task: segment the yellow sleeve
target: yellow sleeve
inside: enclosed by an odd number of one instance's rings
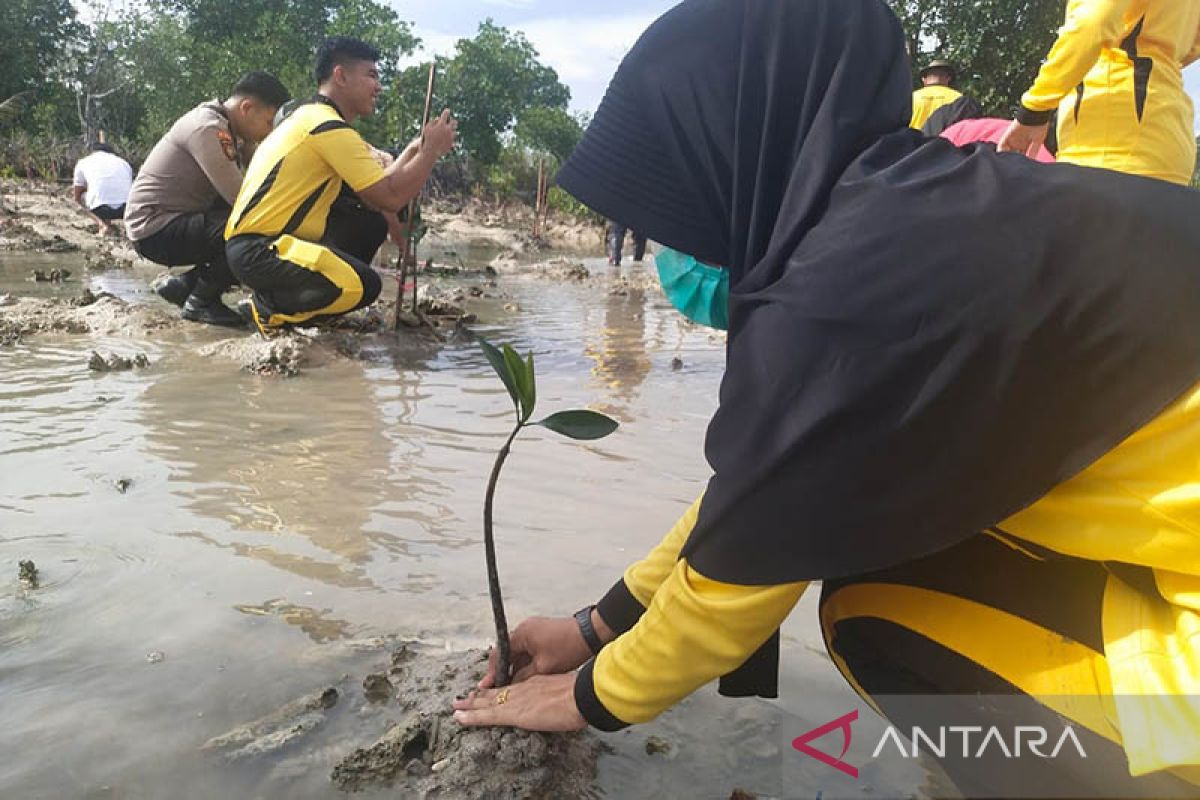
[[[1121,37],[1124,13],[1130,4],[1130,0],[1078,0],[1068,5],[1066,19],[1033,85],[1023,96],[1021,102],[1024,109],[1031,112],[1048,114],[1057,108],[1059,102],[1079,85],[1096,62],[1103,48],[1115,46]]]
[[[692,504],[659,544],[643,559],[630,566],[625,572],[624,581],[634,596],[644,608],[649,606],[653,596],[675,568],[681,550],[695,525],[702,500],[702,496]]]
[[[743,586],[712,581],[691,568],[685,560],[676,560],[667,578],[655,593],[646,612],[631,629],[606,646],[597,657],[580,671],[576,681],[575,696],[581,712],[592,725],[603,730],[615,730],[627,724],[648,721],[705,684],[738,668],[772,636],[803,594],[808,582],[768,586]]]
[[[599,615],[610,628],[619,635],[633,627],[649,605],[654,595],[673,570],[678,560],[680,552],[696,523],[703,496],[700,496],[687,510],[662,540],[646,557],[630,566],[625,573],[597,604],[596,609]]]
[[[1183,61],[1181,66],[1186,67],[1200,58],[1200,27],[1198,27],[1192,47]]]
[[[310,134],[312,146],[340,178],[356,192],[368,187],[384,178],[384,171],[364,139],[348,125],[341,121],[334,123],[326,123],[319,126]]]

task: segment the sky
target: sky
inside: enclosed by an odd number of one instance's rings
[[[572,93],[571,110],[594,112],[620,60],[645,28],[659,15],[674,5],[679,0],[390,0],[401,18],[414,23],[415,33],[424,41],[424,51],[413,56],[408,63],[419,63],[433,54],[451,54],[456,39],[473,36],[479,23],[489,17],[502,26],[523,32],[539,53],[542,61],[555,69]],[[1185,84],[1200,110],[1200,67],[1199,63],[1185,71]]]
[[[409,63],[426,61],[431,54],[450,54],[457,39],[473,37],[480,22],[490,17],[499,25],[522,32],[539,53],[541,61],[557,70],[561,81],[572,90],[572,111],[594,111],[622,57],[655,18],[676,4],[677,0],[491,0],[390,0],[401,18],[413,22],[415,32],[424,42],[424,52],[416,54]]]

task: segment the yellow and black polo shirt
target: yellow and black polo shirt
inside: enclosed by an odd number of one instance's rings
[[[334,104],[326,98],[318,95],[316,101],[300,106],[263,141],[253,157],[225,230],[226,240],[245,233],[274,237],[289,234],[299,239],[318,241],[324,235],[328,213],[344,182],[357,192],[372,185],[384,177],[384,172],[365,140],[345,121]]]

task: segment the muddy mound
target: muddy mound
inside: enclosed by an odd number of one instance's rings
[[[567,259],[556,259],[534,266],[535,273],[543,277],[557,281],[581,283],[587,281],[591,276],[589,270],[580,262]]]
[[[66,299],[17,298],[14,302],[0,307],[0,343],[12,344],[27,336],[48,333],[91,334],[125,336],[138,336],[183,325],[180,320],[152,307],[132,305],[107,293],[95,294],[86,289],[78,297]]]
[[[5,215],[0,218],[0,249],[19,250],[30,250],[49,253],[62,253],[78,251],[82,248],[58,234],[44,235],[14,215]]]
[[[255,334],[219,341],[200,348],[200,355],[219,357],[236,363],[245,371],[262,375],[289,377],[297,376],[305,369],[318,367],[340,359],[357,357],[359,346],[353,334],[312,329],[284,330],[268,339]]]
[[[249,769],[270,768],[273,774],[291,778],[318,769],[341,792],[367,792],[372,796],[493,800],[592,797],[598,756],[608,749],[590,733],[536,734],[506,729],[462,728],[452,719],[451,698],[474,687],[483,671],[485,655],[482,651],[455,652],[433,651],[414,639],[393,651],[389,662],[377,664],[375,672],[363,675],[361,670],[324,684],[270,712],[207,740],[200,749],[216,761],[244,764]],[[371,652],[379,647],[368,642]]]
[[[373,744],[355,750],[335,765],[330,778],[343,792],[390,786],[398,796],[417,798],[446,797],[492,799],[586,797],[596,774],[596,761],[603,747],[591,734],[541,734],[497,728],[470,729],[459,726],[453,719],[449,698],[474,686],[483,673],[485,654],[479,651],[438,656],[420,655],[403,648],[395,652],[388,670],[368,676],[364,683],[368,697],[397,709],[401,719]]]

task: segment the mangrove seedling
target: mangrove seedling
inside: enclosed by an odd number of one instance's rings
[[[487,487],[484,508],[484,540],[489,590],[496,631],[497,665],[494,682],[498,688],[510,683],[510,642],[497,568],[493,530],[493,504],[495,491],[501,470],[509,454],[513,442],[522,429],[536,425],[575,440],[595,440],[607,436],[618,427],[618,423],[606,415],[586,409],[576,409],[556,412],[538,421],[531,421],[537,399],[533,353],[529,353],[523,360],[509,344],[498,348],[480,338],[480,345],[488,361],[503,383],[512,400],[515,413],[515,424],[497,455]]]

